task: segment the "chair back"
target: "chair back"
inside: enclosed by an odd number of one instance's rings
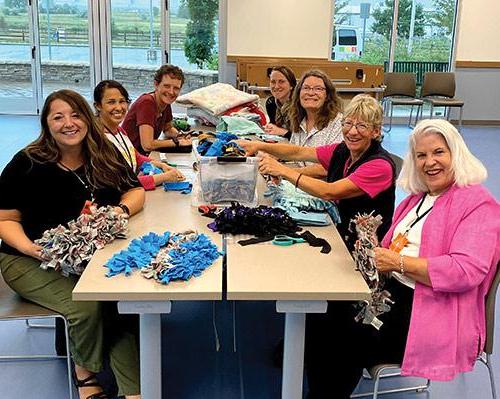
[[[422,86],[421,97],[438,96],[453,98],[455,95],[455,91],[456,87],[455,82],[455,77],[454,73],[448,72],[427,72],[424,76],[423,84]]]
[[[395,172],[396,178],[398,177],[401,171],[403,163],[403,159],[397,155],[392,153],[389,153],[390,157],[394,163],[396,168]]]
[[[500,261],[497,266],[495,276],[489,289],[486,298],[486,304],[485,308],[486,312],[486,337],[484,349],[484,352],[491,355],[493,351],[494,337],[495,315],[495,311],[496,295],[498,287],[500,283]]]
[[[384,91],[384,97],[401,96],[416,98],[416,77],[414,73],[399,73],[393,72],[391,73],[384,73],[384,84],[386,87]]]

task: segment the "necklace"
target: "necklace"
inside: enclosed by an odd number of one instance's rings
[[[59,161],[58,164],[65,170],[73,174],[90,194],[91,200],[91,202],[94,202],[94,190],[90,188],[92,187],[88,184],[73,170]],[[88,177],[85,168],[85,174],[88,181]]]
[[[423,214],[419,215],[420,210],[427,196],[427,193],[425,193],[419,203],[416,210],[416,217],[409,225],[405,231],[404,233],[405,237],[411,229],[413,227],[421,220],[433,209],[433,205],[428,208]]]
[[[104,127],[110,134],[114,143],[115,143],[124,151],[121,151],[124,156],[126,157],[126,160],[132,168],[133,166],[134,168],[132,155],[126,142],[122,134],[118,129],[115,135],[105,124]]]

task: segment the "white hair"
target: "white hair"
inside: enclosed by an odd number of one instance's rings
[[[446,143],[450,151],[451,157],[451,170],[454,176],[454,181],[457,186],[462,187],[483,182],[487,177],[487,171],[483,164],[470,152],[462,137],[455,127],[446,120],[438,119],[426,119],[419,122],[415,127],[409,138],[409,150],[405,157],[400,175],[398,181],[398,185],[404,190],[411,193],[427,192],[428,188],[421,178],[417,169],[416,162],[415,149],[417,141],[420,137],[430,134],[438,134],[442,136]]]

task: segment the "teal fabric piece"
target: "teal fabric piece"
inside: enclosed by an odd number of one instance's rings
[[[330,216],[334,224],[340,223],[340,216],[336,204],[330,201],[326,201],[311,195],[297,188],[290,182],[282,180],[279,185],[270,185],[264,196],[271,196],[273,201],[273,206],[282,208],[288,212],[292,218],[302,225],[324,225],[324,220],[323,216],[315,216],[320,212],[327,212]],[[303,211],[306,213],[301,213]]]
[[[264,134],[264,131],[260,128],[258,124],[245,118],[236,116],[222,116],[221,121],[217,124],[216,131],[223,131],[241,136],[247,135],[260,134]]]

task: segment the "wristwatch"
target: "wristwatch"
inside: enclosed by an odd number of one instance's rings
[[[174,143],[176,147],[179,147],[180,143],[178,138],[177,137],[173,137],[171,138]]]
[[[128,215],[130,215],[130,210],[127,205],[126,205],[122,203],[118,204],[117,207],[121,208],[123,211],[125,213]]]

